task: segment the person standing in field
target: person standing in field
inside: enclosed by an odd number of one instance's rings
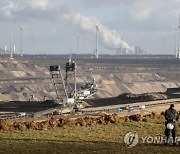
[[[168,108],[165,112],[165,143],[163,144],[167,145],[169,143],[170,137],[170,133],[172,133],[173,141],[173,145],[176,145],[176,121],[178,121],[179,117],[178,113],[177,112],[174,108],[174,104],[171,104],[169,108],[169,110]]]

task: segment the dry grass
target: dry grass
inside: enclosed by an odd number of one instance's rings
[[[179,147],[175,147],[171,145],[167,146],[160,144],[144,144],[140,143],[135,147],[129,149],[125,147],[123,140],[125,134],[130,131],[138,131],[139,137],[146,136],[163,136],[164,126],[163,119],[159,120],[152,120],[152,119],[147,122],[137,122],[133,121],[123,122],[116,124],[101,125],[89,126],[64,126],[60,128],[56,128],[44,131],[31,130],[27,131],[0,132],[0,153],[46,153],[66,153],[64,154],[70,153],[74,154],[75,153],[113,153],[148,153],[179,153]],[[177,127],[178,132],[180,133],[180,128],[178,122]]]

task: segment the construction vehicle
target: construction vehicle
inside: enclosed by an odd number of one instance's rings
[[[50,66],[49,71],[50,69],[53,84],[55,89],[56,95],[56,100],[58,104],[62,105],[62,107],[70,107],[77,108],[81,106],[82,109],[82,105],[79,103],[81,102],[89,97],[94,95],[97,90],[96,87],[95,79],[93,78],[91,73],[91,80],[89,81],[90,80],[87,81],[77,89],[77,81],[76,83],[77,75],[76,77],[77,71],[77,66],[75,62],[71,60],[71,57],[67,63],[66,62],[65,69],[65,77],[63,77],[62,71],[60,66],[56,65],[54,65]]]

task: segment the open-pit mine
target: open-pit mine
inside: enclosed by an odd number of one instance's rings
[[[2,57],[0,61],[0,119],[20,119],[37,118],[49,115],[56,115],[69,114],[70,116],[77,115],[81,116],[86,115],[93,115],[104,112],[109,113],[116,113],[123,116],[140,112],[144,114],[151,112],[158,112],[163,111],[163,107],[160,111],[159,106],[163,106],[173,102],[177,103],[180,102],[180,60],[169,56],[165,57],[161,56],[129,56],[116,58],[114,57],[104,57],[97,59],[82,57],[72,57],[72,61],[76,64],[76,73],[68,76],[67,71],[71,69],[68,63],[68,69],[67,69],[68,56],[45,56],[40,55],[35,57],[30,56],[26,56],[23,58],[18,58],[10,59],[6,57]],[[62,83],[61,92],[58,88],[54,80],[52,72],[55,66],[60,67],[61,83]],[[66,87],[68,84],[71,88],[69,93]],[[65,80],[66,78],[71,76],[72,80]],[[90,82],[94,87],[89,88]],[[66,104],[62,102],[66,100]]]

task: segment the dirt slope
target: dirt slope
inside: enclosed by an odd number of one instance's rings
[[[0,62],[0,101],[25,101],[32,100],[41,101],[45,99],[52,99],[56,97],[48,69],[48,66],[36,65],[27,61],[20,61],[13,59],[1,59]],[[165,76],[161,76],[154,72],[148,72],[144,70],[144,72],[112,72],[109,70],[104,72],[96,70],[93,76],[98,84],[98,92],[92,97],[95,98],[116,97],[123,93],[129,93],[136,94],[158,92],[165,92],[169,88],[175,88],[180,86],[180,81],[171,81],[167,80]],[[87,79],[83,76],[79,76],[77,80],[79,83],[83,83]],[[78,65],[78,71],[85,74],[85,70],[83,69],[83,65]]]

